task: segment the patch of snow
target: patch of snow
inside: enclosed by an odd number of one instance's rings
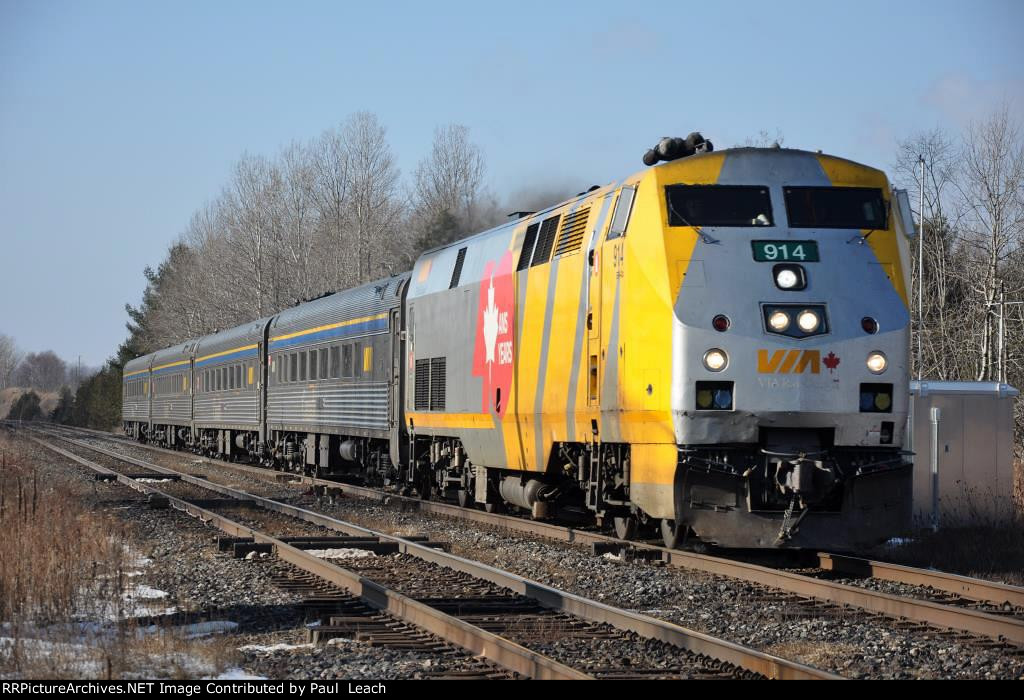
[[[282,643],[271,645],[247,645],[239,647],[239,651],[247,651],[261,653],[272,653],[313,647],[314,645],[310,643],[304,644],[294,645]]]
[[[169,478],[138,478],[134,480],[140,483],[162,483],[172,480]]]
[[[133,584],[123,594],[124,603],[122,610],[110,610],[105,614],[105,618],[113,621],[138,617],[168,615],[178,612],[177,606],[159,603],[170,595],[165,591],[142,584]]]
[[[171,627],[152,625],[139,629],[136,634],[140,637],[152,634],[167,633],[174,635],[181,635],[189,639],[193,639],[220,633],[232,631],[238,628],[239,624],[231,621],[209,621],[205,622]]]
[[[250,674],[242,669],[235,667],[227,670],[216,676],[209,677],[205,680],[267,680],[267,677]]]
[[[148,586],[144,584],[139,584],[130,589],[125,593],[130,597],[152,600],[165,598],[169,595],[168,592]]]
[[[239,624],[231,621],[210,621],[206,622],[192,624],[179,628],[174,629],[183,631],[187,637],[191,639],[225,632],[233,631],[238,628]]]
[[[353,640],[347,638],[339,637],[335,637],[327,640],[327,645],[335,645],[349,643],[353,641]]]
[[[306,553],[310,554],[319,558],[331,559],[340,558],[356,558],[373,557],[377,555],[369,550],[353,548],[332,548],[330,549],[316,549],[306,550]]]
[[[30,656],[49,657],[55,657],[60,660],[67,671],[83,677],[93,676],[98,677],[106,670],[106,666],[98,651],[82,644],[63,642],[55,642],[39,639],[25,638],[15,639],[8,637],[0,637],[0,655],[6,656],[12,652],[15,645],[19,646],[22,652]]]
[[[604,559],[610,561],[616,562],[620,562],[620,563],[624,561],[623,557],[617,554],[611,552],[607,552],[600,556]]]

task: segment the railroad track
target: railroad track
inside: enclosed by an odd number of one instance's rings
[[[505,571],[449,554],[438,543],[389,535],[184,473],[58,435],[59,439],[101,455],[109,467],[35,436],[35,442],[97,472],[97,477],[117,481],[149,495],[154,504],[172,506],[219,528],[228,535],[220,544],[240,553],[271,553],[280,562],[360,600],[362,604],[522,676],[534,678],[738,678],[834,679],[838,676],[669,623],[552,588]],[[318,635],[349,634],[357,623],[346,614],[325,614]],[[326,559],[310,551],[324,548],[372,550],[395,556]],[[378,625],[375,639],[396,644],[402,640]]]
[[[599,552],[614,552],[628,556],[660,560],[671,566],[714,574],[756,585],[767,594],[772,590],[784,592],[794,605],[804,601],[810,609],[824,603],[894,618],[907,625],[920,624],[977,636],[982,644],[1005,644],[1015,651],[1024,646],[1024,588],[975,578],[828,553],[818,553],[819,568],[826,576],[813,576],[729,558],[670,549],[647,542],[630,542],[590,530],[557,525],[504,514],[491,513],[446,503],[401,496],[375,489],[215,460],[209,461],[238,472],[276,481],[282,476],[318,488],[377,501],[401,501],[408,507],[423,512],[460,519],[560,542],[589,545]],[[874,578],[918,587],[918,595],[914,597],[891,594],[827,579],[829,573],[853,577]],[[108,441],[181,457],[184,453],[130,441],[90,430],[92,436]]]

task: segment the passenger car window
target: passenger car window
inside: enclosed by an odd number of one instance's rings
[[[339,346],[335,345],[329,349],[330,357],[330,377],[334,379],[339,378],[340,372],[340,358],[339,360],[340,351]]]
[[[342,376],[348,378],[353,377],[353,362],[352,345],[348,344],[342,347]]]

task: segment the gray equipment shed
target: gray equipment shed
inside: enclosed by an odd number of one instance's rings
[[[945,526],[990,524],[1004,520],[1013,514],[1014,402],[1020,391],[1010,385],[993,382],[959,382],[912,380],[909,423],[910,449],[914,452],[913,491],[913,512],[918,525]]]

